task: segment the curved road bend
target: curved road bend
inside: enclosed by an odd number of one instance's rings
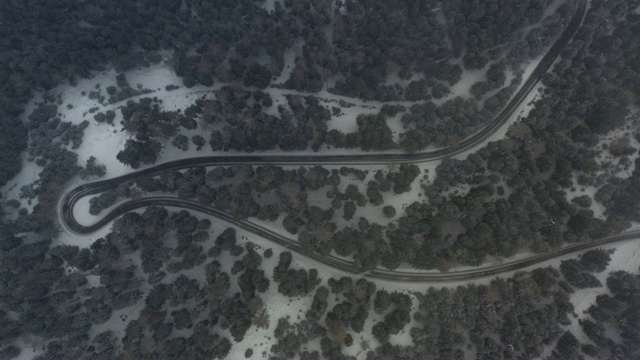
[[[587,7],[587,0],[581,0],[574,14],[567,27],[545,55],[523,86],[505,107],[488,126],[461,142],[458,148],[445,148],[426,152],[399,154],[392,154],[376,153],[353,155],[268,155],[210,156],[182,159],[168,162],[113,178],[80,185],[68,192],[63,202],[63,207],[73,207],[74,203],[81,197],[99,193],[123,183],[129,182],[144,176],[155,176],[167,171],[184,169],[197,166],[220,166],[249,164],[250,165],[335,165],[339,164],[350,165],[385,165],[391,162],[398,163],[412,163],[432,161],[462,153],[471,149],[489,137],[506,122],[556,59],[562,49],[574,35],[586,13]],[[72,230],[82,233],[87,231],[78,226]],[[74,220],[72,216],[63,220]]]
[[[303,250],[295,241],[247,221],[237,221],[227,213],[198,203],[167,196],[152,196],[142,199],[128,201],[118,206],[93,225],[85,226],[78,223],[73,214],[73,208],[77,201],[83,197],[103,192],[120,184],[133,181],[139,177],[154,176],[166,171],[183,169],[198,166],[215,166],[248,164],[253,165],[314,165],[318,164],[331,165],[341,164],[350,165],[358,165],[373,164],[384,165],[390,162],[403,163],[410,163],[431,161],[458,154],[468,150],[485,140],[504,124],[553,63],[562,49],[574,35],[586,13],[587,5],[586,0],[581,0],[567,27],[545,55],[523,86],[489,125],[465,140],[456,149],[446,148],[427,152],[404,154],[391,154],[377,153],[357,155],[253,155],[231,156],[211,156],[191,158],[169,162],[113,178],[80,185],[68,192],[63,198],[61,212],[62,219],[71,231],[85,234],[95,231],[126,212],[138,208],[155,205],[162,206],[176,206],[203,212],[229,222],[243,229],[254,233],[325,264],[355,274],[360,273],[353,263],[333,256],[325,257]],[[625,234],[599,240],[595,242],[576,244],[544,254],[497,266],[473,270],[447,273],[421,273],[383,270],[379,269],[370,272],[365,276],[381,279],[412,282],[425,281],[439,282],[478,278],[518,269],[574,251],[634,237],[637,232],[630,232]]]
[[[335,256],[324,257],[316,253],[303,249],[297,241],[265,228],[249,221],[236,219],[228,213],[197,202],[185,200],[170,196],[154,196],[147,198],[126,201],[115,208],[98,222],[85,228],[90,232],[96,230],[110,222],[122,214],[135,209],[151,206],[170,206],[189,209],[213,216],[284,247],[290,250],[304,255],[314,260],[336,269],[346,272],[371,278],[389,281],[413,283],[420,282],[451,282],[475,279],[497,275],[506,272],[519,270],[567,254],[613,243],[640,237],[640,229],[591,241],[576,243],[544,253],[538,254],[525,258],[497,265],[450,272],[429,272],[375,269],[365,273],[361,272],[352,262]]]

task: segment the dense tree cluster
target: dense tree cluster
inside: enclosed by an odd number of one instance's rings
[[[125,143],[124,149],[119,152],[116,157],[122,163],[136,169],[140,167],[140,165],[145,164],[147,165],[154,164],[157,160],[162,147],[161,143],[159,141],[143,136],[139,136],[135,139],[128,139]]]
[[[196,200],[203,204],[212,206],[229,212],[238,219],[253,217],[263,220],[276,221],[283,212],[282,227],[291,234],[298,234],[298,240],[305,251],[315,252],[326,256],[334,249],[340,256],[355,256],[358,264],[364,270],[373,269],[389,256],[384,226],[371,223],[356,213],[369,202],[379,206],[383,203],[383,193],[402,193],[408,191],[420,172],[416,165],[401,164],[396,170],[376,172],[367,183],[367,190],[363,193],[356,184],[351,183],[342,188],[346,178],[364,181],[368,176],[364,171],[346,167],[330,170],[319,166],[287,170],[277,166],[238,166],[209,168],[195,167],[182,172],[164,173],[157,177],[138,179],[135,187],[128,190],[130,195],[139,190],[147,192],[175,192],[179,198]],[[312,192],[326,195],[331,201],[331,208],[321,207],[308,200]],[[349,226],[340,229],[336,224],[338,215],[350,222]],[[381,210],[390,218],[395,217],[398,212],[393,206]],[[403,260],[396,257],[393,263]]]
[[[125,144],[125,148],[117,154],[117,159],[121,162],[134,168],[138,168],[141,164],[153,164],[157,159],[162,148],[162,144],[156,138],[165,139],[172,138],[172,145],[184,151],[188,150],[189,140],[185,135],[178,133],[178,128],[195,129],[197,125],[195,118],[197,114],[196,104],[186,109],[184,113],[173,111],[167,111],[161,110],[158,98],[143,98],[138,102],[130,101],[121,109],[123,117],[122,124],[125,130],[134,135],[134,139],[128,139]],[[204,138],[195,138],[194,142],[200,149],[204,144]]]
[[[481,126],[487,124],[495,110],[490,111],[481,108],[475,99],[465,99],[461,97],[457,97],[437,106],[431,101],[421,104],[415,104],[410,107],[410,111],[403,114],[401,120],[407,131],[401,135],[400,144],[407,152],[414,152],[422,149],[432,144],[449,147],[457,147],[465,137],[475,132]]]
[[[84,180],[92,178],[98,178],[103,177],[106,173],[106,165],[102,164],[96,162],[96,158],[94,156],[90,156],[87,160],[84,168],[79,170],[79,176]]]
[[[640,331],[636,325],[640,319],[640,275],[616,270],[607,277],[607,286],[612,295],[605,294],[599,295],[596,299],[596,304],[592,305],[588,310],[590,317],[580,321],[582,328],[593,344],[584,344],[580,347],[584,353],[591,356],[605,356],[609,354],[624,358],[634,358],[640,356]],[[620,336],[613,339],[606,334],[611,329]]]
[[[294,297],[309,293],[320,283],[320,279],[318,277],[318,272],[315,268],[308,271],[304,269],[296,269],[290,268],[292,259],[292,254],[287,251],[280,254],[278,265],[274,269],[273,278],[274,282],[279,283],[278,287],[278,291],[284,295]]]
[[[50,241],[25,242],[20,238],[3,238],[16,230],[13,223],[0,223],[3,228],[0,257],[1,266],[12,271],[2,271],[1,296],[3,308],[16,313],[17,321],[1,313],[2,335],[0,350],[5,354],[17,355],[16,348],[9,346],[22,333],[49,339],[44,351],[43,358],[126,357],[163,357],[170,353],[172,357],[224,358],[231,350],[232,340],[225,337],[225,329],[236,342],[241,341],[251,326],[268,327],[269,319],[260,296],[269,286],[256,246],[246,243],[246,251],[236,243],[235,230],[229,227],[214,240],[209,241],[211,220],[197,218],[186,211],[171,213],[161,207],[150,207],[141,213],[128,213],[116,221],[111,232],[87,248],[67,245],[52,246]],[[137,318],[120,317],[117,321],[127,321],[124,337],[120,338],[110,331],[99,333],[92,341],[87,334],[92,325],[99,326],[112,319],[114,312],[141,303],[144,307]],[[225,250],[237,258],[230,270],[223,268],[218,260]],[[198,265],[205,277],[195,279],[189,271]],[[139,257],[143,260],[141,269],[132,259]],[[91,276],[97,276],[98,282],[86,280]]]
[[[21,169],[18,160],[29,139],[29,158],[42,168],[39,181],[22,189],[25,197],[39,196],[33,213],[0,223],[0,357],[13,357],[20,351],[12,344],[20,334],[46,339],[43,358],[149,358],[168,357],[225,358],[231,349],[231,339],[241,341],[251,326],[267,327],[270,321],[259,296],[270,286],[255,245],[240,246],[232,229],[209,242],[209,224],[184,211],[175,213],[156,207],[124,215],[114,223],[112,232],[86,248],[50,245],[57,230],[54,211],[60,186],[74,176],[102,176],[106,170],[92,159],[81,169],[75,155],[88,121],[75,125],[60,120],[55,99],[48,94],[23,123],[16,117],[35,89],[49,90],[64,80],[87,76],[110,62],[119,73],[116,86],[106,89],[111,104],[141,92],[130,88],[122,71],[161,60],[158,49],[173,52],[171,64],[187,86],[228,82],[212,99],[202,99],[182,113],[163,111],[153,98],[127,103],[122,109],[124,127],[133,135],[117,158],[134,168],[155,162],[165,140],[186,151],[190,142],[177,128],[209,130],[190,139],[199,150],[209,141],[212,150],[319,150],[322,145],[383,151],[397,146],[413,152],[432,144],[454,147],[489,120],[514,91],[518,77],[504,88],[507,70],[546,47],[572,12],[572,3],[562,4],[550,18],[541,19],[549,1],[445,2],[312,2],[307,0],[276,2],[271,13],[250,0],[217,5],[194,1],[144,1],[114,4],[101,0],[61,1],[36,9],[28,2],[0,3],[2,37],[0,41],[0,169],[0,185]],[[624,1],[592,1],[585,23],[544,81],[547,95],[528,116],[510,128],[505,139],[490,144],[465,160],[444,160],[433,183],[422,188],[430,203],[415,202],[398,214],[393,206],[383,207],[385,216],[398,217],[396,226],[387,228],[359,216],[358,206],[383,204],[382,192],[404,193],[419,174],[415,167],[401,165],[399,172],[377,173],[362,187],[344,183],[344,177],[367,178],[363,171],[261,167],[197,168],[139,180],[135,186],[144,191],[167,191],[227,210],[238,218],[278,219],[284,211],[283,227],[298,236],[306,251],[352,257],[363,272],[381,265],[394,269],[405,261],[417,268],[447,269],[454,263],[477,265],[488,256],[509,256],[524,248],[539,251],[620,231],[640,216],[640,165],[628,179],[596,176],[597,138],[623,126],[640,93],[637,32],[640,18]],[[563,263],[558,270],[540,269],[486,285],[427,291],[419,295],[417,313],[408,294],[379,292],[366,280],[332,279],[322,288],[317,271],[291,268],[291,253],[282,253],[273,275],[279,291],[288,296],[314,295],[304,319],[296,325],[286,318],[277,320],[273,355],[336,358],[355,341],[350,332],[361,332],[371,307],[383,318],[371,329],[381,345],[367,357],[461,358],[468,349],[479,358],[541,357],[544,345],[555,345],[551,358],[566,359],[581,355],[638,357],[638,276],[616,271],[606,281],[612,295],[601,295],[581,325],[593,344],[580,344],[574,335],[561,329],[572,309],[567,293],[574,287],[597,286],[590,272],[604,270],[610,255],[600,249]],[[422,101],[410,107],[360,116],[357,131],[349,133],[326,129],[332,113],[313,96],[287,96],[288,105],[266,112],[274,101],[262,91],[284,68],[284,51],[300,43],[291,77],[281,86],[302,91],[318,92],[336,74],[335,93],[368,99]],[[455,98],[437,106],[429,100],[442,98],[461,77],[462,67],[450,61],[461,57],[465,69],[486,69],[486,80],[471,88],[476,99]],[[114,312],[142,301],[145,305],[137,319],[129,319],[123,340],[106,330],[89,339],[89,329],[110,320]],[[579,184],[600,187],[595,200],[605,205],[607,220],[595,219],[585,198],[569,202],[566,194],[577,178]],[[402,331],[413,319],[412,346],[402,348],[392,344],[389,337]],[[329,209],[307,203],[308,191],[325,191],[332,202]],[[387,119],[399,114],[406,131],[395,145]],[[621,160],[632,153],[623,137],[608,149]],[[114,202],[113,191],[93,199],[93,212]],[[300,351],[302,343],[319,338],[320,352]],[[216,257],[234,257],[230,277]],[[96,122],[112,123],[115,112],[94,115]],[[188,272],[198,266],[205,267],[205,279],[195,279]],[[339,212],[348,224],[340,229],[331,221]],[[387,84],[388,75],[397,75],[408,85]],[[604,334],[615,326],[620,336],[615,341]],[[469,191],[451,192],[455,185],[465,185]]]
[[[345,2],[334,16],[332,39],[336,56],[335,62],[330,62],[337,70],[330,67],[328,71],[339,72],[345,76],[344,80],[339,80],[332,91],[365,99],[398,100],[404,97],[410,101],[434,97],[439,98],[448,91],[447,85],[452,85],[459,81],[462,71],[459,65],[450,63],[451,59],[463,57],[465,68],[476,69],[484,67],[488,61],[501,57],[507,49],[513,49],[508,55],[510,62],[516,64],[536,55],[551,42],[571,13],[569,6],[564,6],[542,24],[538,24],[548,3],[529,1],[525,3],[506,1],[488,4],[465,5],[456,1],[441,4],[436,2],[427,2],[417,5],[406,0],[392,4]],[[387,75],[396,73],[405,80],[415,74],[424,75],[425,80],[413,81],[406,87],[383,85]],[[306,66],[314,61],[308,55],[316,55],[317,51],[302,52]],[[529,32],[523,30],[524,24],[537,24]],[[304,48],[311,50],[312,46],[308,45]],[[316,45],[317,50],[324,48]]]
[[[538,21],[547,3],[518,5],[506,0],[498,6],[477,8],[456,2],[444,7],[432,2],[417,6],[405,2],[395,3],[392,11],[387,5],[350,3],[339,4],[333,13],[329,4],[305,2],[279,4],[271,14],[252,2],[243,3],[242,21],[232,21],[240,14],[233,5],[214,10],[207,5],[186,3],[179,11],[167,4],[153,4],[142,14],[138,8],[124,9],[116,16],[132,26],[144,24],[144,29],[118,47],[115,55],[118,71],[158,60],[154,51],[162,48],[175,51],[170,63],[188,87],[200,83],[210,87],[216,78],[223,82],[242,81],[247,89],[268,87],[273,77],[282,71],[284,52],[297,40],[304,40],[301,53],[296,57],[291,77],[283,86],[305,91],[318,91],[331,76],[341,74],[345,79],[338,81],[333,91],[365,99],[400,100],[405,92],[408,100],[440,98],[461,78],[462,68],[449,62],[459,57],[473,44],[465,59],[487,51],[493,60],[512,44],[536,49],[510,62],[515,65],[540,52],[560,29],[571,11],[564,5],[543,24],[526,32],[523,25]],[[395,146],[387,135],[372,142],[370,138],[386,127],[383,121],[376,121],[365,130],[349,134],[333,131],[328,133],[322,120],[301,116],[294,110],[297,123],[281,112],[281,116],[267,115],[259,109],[270,104],[269,98],[246,103],[251,91],[223,87],[218,105],[208,107],[230,124],[211,130],[210,143],[214,150],[233,149],[248,151],[271,149],[300,150],[310,145],[316,151],[325,140],[328,145],[384,150]],[[454,146],[487,118],[486,112],[494,113],[507,100],[513,90],[496,92],[483,106],[471,102],[472,113],[457,110],[455,117],[445,109],[435,124],[442,123],[438,132],[431,132],[415,124],[404,137],[403,148],[412,151],[423,148],[437,140],[440,145]],[[119,101],[143,92],[132,89],[121,72],[118,76],[118,88],[108,89],[109,102]],[[101,29],[113,13],[106,4],[91,4],[89,25]],[[493,89],[503,82],[505,66],[499,62],[488,69],[485,89]],[[422,74],[426,79],[411,82],[406,90],[400,85],[383,85],[387,75],[399,73],[401,78],[409,78],[414,74]],[[83,63],[83,70],[62,71],[61,78],[85,73],[90,67],[82,57],[73,61]],[[171,142],[178,148],[187,150],[188,144],[183,135],[178,135]],[[112,122],[113,112],[94,116],[98,122]],[[118,31],[104,30],[105,46],[113,40],[108,36],[119,36]],[[270,63],[264,66],[258,58],[265,51]],[[130,153],[124,157],[126,164],[138,164]],[[482,16],[469,21],[469,12],[480,11]],[[151,30],[155,25],[160,29],[184,29],[167,32]],[[132,46],[138,46],[141,51],[125,53]],[[72,7],[64,10],[81,12],[86,10]],[[167,18],[167,14],[179,12],[179,17]],[[142,19],[154,18],[153,27]],[[129,143],[133,153],[139,152],[133,143]],[[506,16],[510,21],[492,23]],[[313,27],[329,27],[328,33]],[[229,102],[234,121],[229,121]],[[459,108],[461,104],[451,104],[449,108]],[[254,91],[254,97],[260,97],[261,91]],[[460,25],[468,21],[474,26]],[[238,26],[250,22],[253,26]],[[508,37],[502,33],[508,27]]]
[[[304,150],[311,146],[316,152],[322,143],[324,134],[327,128],[326,121],[332,118],[329,110],[320,104],[318,99],[312,96],[303,97],[295,95],[287,96],[289,106],[278,105],[278,115],[268,114],[262,109],[271,105],[271,98],[266,96],[261,91],[252,93],[245,90],[235,89],[226,87],[216,93],[217,98],[212,105],[216,115],[211,119],[224,122],[218,125],[218,129],[211,131],[209,143],[213,151],[239,150],[248,152],[273,149],[278,147],[284,151]]]
[[[584,270],[580,263],[576,260],[570,259],[571,260],[562,261],[560,268],[561,271],[568,283],[575,287],[579,289],[584,288],[590,288],[603,286],[595,276]]]
[[[587,343],[581,344],[572,333],[562,329],[571,323],[569,317],[574,309],[568,296],[575,289],[563,280],[558,270],[548,267],[515,274],[511,279],[498,278],[485,285],[468,285],[455,288],[429,289],[423,292],[403,293],[380,290],[364,279],[355,280],[348,277],[329,279],[330,290],[322,286],[315,293],[304,318],[295,323],[289,315],[278,320],[275,332],[276,343],[271,348],[273,359],[300,356],[332,358],[344,358],[343,350],[347,347],[359,346],[369,359],[386,359],[392,357],[429,359],[433,358],[464,359],[470,353],[478,359],[496,359],[520,357],[540,357],[549,347],[552,359],[580,358],[583,353],[587,355],[624,352],[627,358],[637,353],[637,343],[633,343],[633,309],[631,305],[635,295],[637,277],[620,271],[609,278],[608,285],[615,297],[601,296],[588,313],[606,324],[620,320],[625,332],[624,344],[619,344],[604,336],[604,326],[589,319],[582,323],[586,333],[597,346]],[[378,344],[371,349],[368,343],[355,344],[354,340],[360,331],[371,310],[381,317],[370,329]],[[412,338],[412,345],[396,345],[391,335],[407,331]],[[301,351],[304,345],[320,336],[320,352]],[[596,249],[585,261],[590,261],[606,253]],[[628,321],[622,316],[629,316]]]
[[[254,250],[253,246],[249,246],[247,251],[243,258],[235,262],[231,270],[232,274],[241,273],[238,277],[238,282],[244,299],[248,301],[255,299],[258,293],[264,293],[268,288],[270,284],[269,280],[265,275],[265,271],[259,268],[263,257]]]
[[[113,121],[116,115],[115,111],[111,110],[109,110],[104,113],[101,112],[94,115],[94,119],[99,123],[101,123],[105,122],[108,124],[113,124]]]
[[[58,115],[57,106],[51,103],[47,104],[42,103],[37,106],[32,113],[28,115],[28,122],[27,127],[29,131],[29,158],[32,160],[37,158],[36,163],[42,166],[43,162],[42,156],[45,152],[53,148],[62,145],[66,146],[71,144],[71,149],[77,149],[81,144],[84,131],[90,123],[86,120],[77,125],[62,121]]]
[[[142,98],[138,103],[130,100],[121,109],[123,119],[122,124],[123,128],[130,133],[142,136],[169,138],[176,134],[179,126],[184,124],[188,124],[189,119],[184,115],[177,112],[169,111],[161,111],[159,102],[157,98],[148,98]]]
[[[447,28],[452,44],[452,52],[458,56],[463,55],[465,68],[476,69],[484,67],[489,60],[499,58],[506,49],[499,47],[498,44],[515,43],[519,46],[534,45],[527,42],[519,43],[523,34],[522,28],[523,24],[537,25],[542,20],[543,12],[550,1],[533,1],[517,2],[508,0],[474,4],[470,6],[463,6],[457,1],[448,2],[442,5],[442,9],[447,21]],[[545,33],[543,29],[537,29],[536,35],[547,39],[537,39],[538,42],[547,40],[558,32],[558,28],[554,27]],[[559,19],[549,19],[552,24]],[[566,8],[563,13],[566,17]]]
[[[76,246],[57,246],[50,249],[50,242],[41,241],[21,244],[15,242],[12,247],[3,249],[1,262],[13,271],[3,271],[3,307],[16,312],[20,321],[3,324],[2,329],[8,331],[2,338],[8,341],[21,334],[32,334],[52,340],[46,348],[46,355],[52,357],[77,357],[83,354],[89,344],[87,333],[92,324],[101,324],[108,320],[112,311],[133,305],[142,297],[139,289],[140,279],[134,276],[135,266],[122,266],[118,263],[119,253],[109,236],[96,242],[89,248],[80,249]],[[86,276],[91,269],[100,277],[100,285],[89,285]],[[67,273],[63,268],[64,262],[77,270]]]
[[[404,79],[421,72],[427,79],[422,86],[415,82],[406,90],[408,100],[442,93],[443,84],[455,84],[460,78],[462,70],[448,61],[467,53],[465,60],[488,51],[491,58],[500,55],[500,50],[516,42],[524,25],[538,21],[547,3],[518,5],[508,1],[495,7],[484,6],[480,9],[455,2],[443,7],[435,3],[414,6],[407,2],[400,2],[391,9],[386,5],[373,3],[368,5],[350,2],[337,5],[333,13],[330,3],[288,2],[278,4],[273,12],[268,12],[254,2],[243,2],[241,6],[214,7],[198,3],[186,3],[181,6],[168,2],[148,3],[115,8],[100,0],[94,0],[81,4],[58,4],[40,12],[27,23],[13,24],[29,6],[2,7],[2,11],[6,16],[4,39],[0,46],[5,54],[0,61],[0,77],[5,79],[2,92],[3,142],[7,144],[2,169],[7,172],[2,184],[18,171],[20,165],[12,160],[25,148],[26,131],[16,118],[21,104],[30,98],[33,89],[49,90],[68,78],[72,83],[79,77],[89,77],[91,71],[101,69],[109,62],[119,71],[117,86],[107,89],[110,104],[144,92],[130,87],[123,72],[132,68],[159,62],[158,49],[173,51],[172,65],[188,87],[197,83],[211,86],[215,78],[224,82],[239,80],[247,87],[265,88],[283,69],[284,52],[300,39],[304,43],[291,77],[284,86],[300,90],[318,91],[329,77],[338,74],[346,76],[336,84],[335,91],[367,99],[400,100],[405,90],[402,86],[383,85],[386,75],[398,72]],[[560,10],[539,27],[531,30],[521,48],[536,48],[528,56],[535,55],[559,29],[561,22],[571,11],[562,5]],[[113,112],[95,114],[96,121],[109,123],[114,119]],[[258,58],[263,53],[268,54],[269,64],[258,63]],[[438,19],[445,17],[445,25]],[[114,22],[125,26],[112,26]],[[67,39],[75,39],[71,45]],[[480,12],[482,16],[471,15]],[[509,21],[495,21],[504,18]]]
[[[376,351],[376,358],[398,353],[411,358],[464,358],[463,348],[470,343],[477,358],[502,358],[506,355],[532,357],[541,356],[544,344],[551,345],[561,334],[560,324],[569,324],[567,315],[574,309],[568,299],[568,295],[558,281],[557,273],[548,268],[536,270],[532,273],[518,273],[512,280],[496,279],[488,285],[459,287],[454,290],[444,288],[440,290],[430,289],[425,293],[418,294],[419,302],[418,311],[412,316],[419,322],[410,331],[414,346],[400,348],[385,342]],[[468,338],[460,331],[468,331]]]
[[[390,294],[383,290],[376,292],[374,303],[375,314],[384,315],[383,321],[376,323],[372,329],[372,334],[381,344],[388,343],[390,335],[397,335],[411,321],[412,305],[412,301],[409,295],[397,292],[394,292]]]
[[[211,150],[216,151],[234,150],[248,152],[278,148],[286,151],[312,149],[316,152],[324,142],[327,131],[326,121],[331,120],[331,113],[313,96],[302,97],[295,95],[287,96],[288,106],[280,105],[276,116],[266,108],[272,107],[272,97],[260,91],[251,91],[226,85],[215,92],[215,99],[200,98],[183,112],[162,110],[158,98],[143,98],[137,103],[130,100],[122,110],[124,128],[142,142],[145,139],[161,140],[170,139],[172,145],[182,150],[188,150],[189,140],[184,134],[179,134],[179,126],[192,131],[200,126],[203,135],[193,135],[191,139],[198,150],[203,148],[207,136]],[[360,146],[359,142],[354,142],[351,147]]]
[[[640,192],[638,191],[640,183],[640,162],[636,159],[635,164],[636,166],[630,177],[626,179],[612,178],[608,180],[608,182],[598,189],[595,196],[595,200],[606,206],[606,212],[610,218],[622,221],[637,221],[640,217]]]
[[[429,204],[413,203],[399,219],[399,227],[388,232],[393,257],[407,259],[416,267],[447,269],[451,261],[472,265],[480,264],[487,255],[510,256],[525,246],[537,252],[560,246],[564,242],[585,241],[623,230],[630,220],[637,220],[640,199],[637,195],[639,172],[635,169],[629,178],[606,177],[604,186],[594,175],[598,167],[595,159],[598,153],[593,144],[597,134],[619,127],[624,117],[630,94],[638,89],[637,77],[629,77],[632,55],[627,43],[638,43],[631,36],[631,29],[640,19],[631,15],[626,16],[624,7],[618,3],[598,3],[598,11],[590,11],[585,26],[579,29],[570,51],[564,52],[561,57],[572,65],[554,67],[545,80],[547,91],[553,95],[540,100],[528,116],[510,128],[505,139],[491,143],[463,160],[444,160],[438,168],[434,182],[423,188]],[[567,202],[567,192],[576,186],[574,176],[581,185],[593,184],[601,187],[594,198],[608,207],[606,222],[594,217],[592,212],[579,202]],[[598,96],[601,80],[598,74],[606,71],[612,77],[608,78],[626,95]],[[609,60],[602,50],[605,42],[621,44],[618,50],[626,59]],[[594,64],[596,54],[601,54],[597,71],[586,70],[589,64]],[[463,184],[470,188],[461,194],[452,192],[452,187]],[[604,30],[611,21],[619,25],[611,35]],[[462,233],[443,231],[452,227],[464,229]],[[610,101],[611,108],[598,103]],[[605,108],[616,113],[602,114]]]
[[[30,19],[28,23],[17,21],[27,13],[34,15],[31,6],[27,4],[15,6],[2,5],[1,12],[8,17],[2,24],[4,36],[0,45],[3,54],[0,60],[0,76],[3,80],[0,101],[0,126],[3,148],[1,162],[0,184],[3,184],[19,171],[21,163],[16,161],[27,144],[27,129],[17,117],[21,111],[21,106],[29,100],[34,90],[49,90],[68,78],[73,82],[79,77],[88,77],[91,70],[101,69],[106,63],[113,61],[119,69],[124,70],[149,63],[144,53],[131,50],[136,41],[131,35],[140,33],[121,26],[110,27],[111,19],[123,20],[122,16],[130,17],[129,26],[139,23],[142,18],[134,5],[117,16],[116,10],[98,1],[79,6],[69,3],[62,3],[38,9],[38,14]],[[39,140],[46,140],[53,132],[58,131],[57,124],[52,124],[46,129],[41,126],[32,127],[32,123],[28,124],[30,138],[43,146],[48,145]],[[73,143],[74,148],[78,146],[82,136],[81,130],[68,137]],[[148,54],[156,63],[159,59],[157,55]],[[96,44],[95,39],[100,39]]]
[[[394,144],[391,131],[386,122],[386,120],[382,113],[375,115],[359,115],[359,116],[356,122],[358,126],[358,130],[360,141],[359,147],[366,151],[373,150],[387,150],[393,148],[395,144]]]
[[[567,282],[578,289],[592,287],[599,287],[603,285],[600,282],[591,272],[601,272],[605,270],[610,260],[611,251],[607,251],[603,249],[594,249],[583,254],[579,260],[571,259],[562,261],[560,265],[560,269]]]
[[[21,170],[22,166],[21,162],[15,160],[21,158],[21,154],[27,147],[27,130],[21,121],[14,116],[5,113],[4,110],[0,110],[0,134],[2,134],[2,150],[0,153],[0,186],[2,186],[16,175]]]
[[[124,126],[130,133],[143,137],[172,139],[170,144],[182,150],[187,150],[189,145],[187,136],[178,133],[179,124],[188,129],[195,129],[198,123],[207,136],[212,151],[224,151],[233,150],[249,152],[279,148],[286,151],[311,149],[317,151],[323,146],[346,148],[357,148],[367,151],[380,151],[394,149],[399,145],[407,151],[417,151],[435,143],[442,146],[455,147],[465,138],[487,124],[493,114],[503,107],[522,79],[516,76],[508,86],[493,93],[483,102],[457,97],[437,106],[430,101],[412,106],[409,112],[402,106],[386,105],[377,113],[359,115],[356,121],[358,127],[356,131],[346,133],[336,129],[328,129],[327,123],[333,114],[313,96],[287,95],[287,106],[279,105],[277,114],[267,110],[271,105],[272,99],[260,91],[254,91],[226,85],[215,92],[215,99],[199,99],[183,113],[161,111],[157,102],[151,106],[152,99],[145,98],[137,105],[131,101],[123,108]],[[505,80],[504,65],[497,64],[487,71],[486,91],[500,86]],[[399,143],[395,142],[387,121],[399,113],[407,131],[401,134]],[[202,148],[202,142],[199,138],[193,142],[199,141],[198,148]]]
[[[115,191],[109,190],[104,192],[98,196],[91,198],[89,202],[90,205],[89,212],[92,215],[98,215],[103,209],[107,208],[115,203],[117,199],[117,195]]]
[[[418,166],[401,164],[396,171],[376,172],[368,183],[364,194],[353,182],[339,191],[342,177],[353,175],[358,179],[367,179],[366,173],[345,168],[330,171],[319,166],[308,169],[285,170],[277,166],[196,168],[138,181],[139,188],[144,191],[163,191],[176,192],[180,198],[191,198],[229,212],[237,218],[257,217],[261,219],[275,221],[284,211],[283,228],[296,235],[303,249],[326,256],[334,250],[338,256],[353,257],[362,270],[369,270],[381,265],[392,269],[404,262],[417,268],[446,270],[454,264],[479,265],[489,256],[509,257],[526,246],[539,252],[560,246],[564,242],[574,242],[602,236],[615,229],[615,225],[593,218],[589,210],[579,208],[572,202],[568,202],[561,186],[551,179],[536,184],[534,177],[522,178],[520,172],[530,170],[517,166],[518,159],[508,152],[517,149],[517,137],[493,144],[464,160],[446,160],[437,168],[438,176],[432,184],[423,188],[430,203],[415,202],[398,214],[394,208],[383,207],[384,216],[398,219],[398,225],[387,228],[357,216],[358,208],[368,202],[381,206],[384,192],[402,193],[408,190],[420,172]],[[331,200],[331,208],[323,208],[306,201],[311,191],[325,192]],[[507,197],[502,186],[496,186],[510,171],[521,183],[507,182],[513,186]],[[469,192],[462,194],[449,194],[447,189],[460,183],[471,184]],[[341,215],[349,223],[340,229],[336,224],[336,217]],[[486,175],[488,169],[496,172]]]
[[[481,81],[476,83],[471,86],[470,91],[476,99],[479,99],[485,94],[489,91],[500,88],[502,87],[506,79],[505,72],[505,65],[501,63],[493,63],[488,69],[486,73],[486,81]]]

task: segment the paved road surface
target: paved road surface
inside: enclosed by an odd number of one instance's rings
[[[62,202],[61,215],[63,223],[72,231],[84,234],[92,233],[128,211],[149,206],[174,206],[202,212],[226,221],[238,227],[265,238],[331,267],[355,274],[361,274],[360,270],[351,262],[335,256],[324,257],[301,248],[297,241],[283,236],[249,221],[234,219],[230,214],[199,203],[163,195],[154,195],[139,199],[129,200],[119,205],[97,222],[87,226],[79,224],[73,215],[73,208],[77,201],[86,196],[100,193],[124,183],[132,182],[141,177],[158,175],[166,171],[178,170],[198,166],[215,166],[249,164],[254,165],[339,165],[359,165],[372,164],[385,165],[391,162],[398,163],[412,163],[434,161],[470,150],[488,138],[503,126],[553,63],[579,27],[586,13],[587,1],[582,0],[568,26],[548,51],[522,87],[490,124],[477,133],[461,142],[458,148],[445,148],[426,152],[403,154],[372,153],[357,155],[257,155],[197,157],[169,162],[113,178],[80,185],[66,193]],[[640,231],[634,231],[589,242],[575,244],[531,257],[494,266],[445,273],[416,271],[405,271],[376,269],[363,274],[366,277],[405,282],[446,282],[466,280],[495,275],[524,268],[562,255],[640,236]]]

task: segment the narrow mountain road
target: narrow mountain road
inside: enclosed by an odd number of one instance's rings
[[[334,256],[323,257],[305,250],[294,240],[283,236],[249,221],[234,219],[230,214],[199,203],[164,195],[156,195],[126,201],[113,209],[96,223],[86,226],[78,223],[73,214],[74,205],[83,197],[100,193],[124,183],[132,182],[142,177],[155,176],[167,171],[179,170],[199,166],[254,165],[356,165],[428,162],[459,154],[472,149],[488,138],[504,125],[513,113],[520,107],[522,102],[557,58],[561,51],[569,42],[579,27],[586,13],[587,1],[581,0],[567,27],[550,48],[533,72],[521,88],[501,112],[485,128],[461,142],[458,148],[445,148],[427,152],[400,154],[373,153],[357,155],[267,155],[211,156],[191,158],[169,162],[113,178],[80,185],[66,193],[61,203],[60,215],[63,222],[69,230],[82,234],[89,234],[101,228],[128,211],[149,206],[173,206],[202,212],[218,218],[333,268],[355,274],[362,273],[353,262]],[[377,269],[362,274],[367,277],[402,282],[445,282],[466,280],[495,275],[524,268],[562,255],[640,236],[640,230],[588,242],[574,244],[542,254],[494,266],[444,273],[413,271],[396,271]]]

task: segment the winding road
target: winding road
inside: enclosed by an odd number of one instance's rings
[[[297,241],[283,236],[249,221],[234,219],[230,214],[200,203],[165,195],[154,195],[139,199],[132,199],[118,205],[96,223],[86,226],[78,223],[73,213],[74,206],[83,197],[100,193],[124,183],[132,182],[141,177],[156,176],[166,171],[180,170],[196,166],[255,165],[365,165],[370,164],[385,165],[391,163],[412,163],[432,161],[462,153],[471,149],[487,139],[505,124],[556,59],[578,29],[586,13],[587,1],[581,0],[567,27],[550,48],[524,84],[505,107],[488,126],[461,142],[458,148],[446,148],[426,152],[402,154],[375,153],[356,155],[253,155],[231,156],[209,156],[184,159],[169,162],[113,178],[79,185],[66,193],[62,199],[60,213],[62,220],[68,229],[76,233],[87,234],[94,232],[128,211],[149,206],[173,206],[202,212],[228,222],[234,225],[315,260],[333,268],[354,274],[361,274],[360,270],[350,261],[334,256],[324,257],[301,248]],[[495,275],[524,268],[569,253],[640,236],[640,230],[592,241],[574,244],[542,254],[494,266],[445,273],[375,269],[361,275],[372,278],[404,282],[446,282],[466,280]]]

